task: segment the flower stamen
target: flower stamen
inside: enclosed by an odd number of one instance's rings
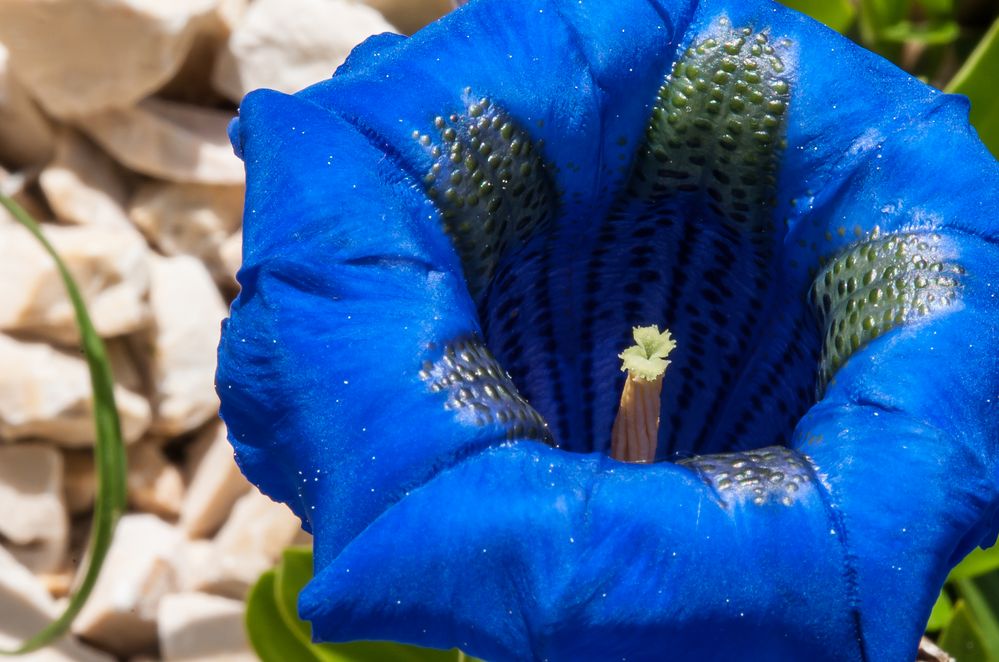
[[[670,362],[667,358],[676,345],[668,330],[660,332],[656,326],[633,327],[633,336],[636,344],[628,348],[618,356],[622,359],[622,370],[628,373],[622,393],[618,413],[612,428],[611,456],[615,459],[626,462],[649,463],[655,460],[660,416],[660,399],[664,374]]]

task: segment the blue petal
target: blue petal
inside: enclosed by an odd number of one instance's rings
[[[785,471],[757,506],[753,490],[722,486],[687,468],[669,464],[630,467],[598,455],[573,455],[522,443],[489,451],[445,472],[388,511],[351,544],[303,591],[300,607],[321,640],[344,640],[387,637],[434,647],[456,646],[485,659],[611,660],[712,659],[862,659],[861,647],[842,537],[812,466],[789,451],[775,450],[768,467]]]
[[[652,313],[665,306],[678,312],[665,321],[680,338],[695,335],[704,322],[682,311],[700,305],[700,283],[726,257],[696,245],[685,265],[690,275],[681,289],[668,273],[679,268],[678,253],[670,254],[659,296],[643,291],[634,302],[608,298],[608,293],[639,286],[603,263],[595,276],[584,257],[600,253],[608,242],[596,229],[621,195],[658,86],[680,48],[712,28],[721,16],[787,41],[785,63],[794,80],[775,211],[775,240],[784,250],[773,257],[781,279],[730,267],[727,282],[730,290],[766,276],[772,285],[724,306],[731,330],[753,338],[759,347],[739,346],[693,358],[684,342],[674,360],[674,375],[664,391],[664,409],[687,411],[687,423],[671,416],[662,430],[663,457],[786,441],[808,393],[811,320],[803,296],[810,282],[808,271],[867,231],[900,227],[911,215],[909,208],[895,223],[884,221],[882,192],[887,185],[900,200],[919,185],[889,158],[883,161],[884,182],[859,174],[880,154],[891,136],[915,135],[945,114],[950,128],[966,132],[967,124],[940,94],[801,15],[766,3],[707,2],[696,5],[635,1],[624,3],[475,3],[409,39],[379,36],[358,49],[333,79],[302,92],[302,96],[343,116],[380,144],[417,180],[430,170],[433,161],[411,133],[432,132],[433,119],[465,108],[470,93],[488,96],[519,121],[542,147],[559,193],[557,225],[539,249],[512,256],[506,269],[520,281],[501,289],[479,313],[493,349],[537,409],[550,421],[561,445],[573,450],[604,450],[622,378],[615,357],[632,324],[659,323]],[[628,319],[585,318],[598,300],[633,305]],[[948,157],[964,150],[940,150],[940,170],[971,171],[965,159]],[[505,336],[490,316],[513,308],[520,312],[518,321]],[[643,237],[614,240],[619,254],[663,242]],[[751,397],[762,389],[775,391],[786,406],[780,411]],[[772,367],[790,359],[789,368],[775,376]],[[713,420],[712,430],[689,422]],[[801,347],[800,356],[788,357],[788,347]],[[912,163],[912,155],[899,156],[899,164]],[[705,393],[726,393],[718,398],[701,397]]]
[[[361,134],[328,112],[305,101],[262,90],[248,96],[241,107],[240,136],[248,177],[244,233],[244,263],[239,275],[242,290],[223,329],[217,382],[224,417],[242,469],[270,496],[288,503],[316,535],[319,563],[331,557],[387,505],[469,450],[506,436],[504,427],[464,423],[444,405],[447,393],[433,393],[420,375],[421,361],[439,356],[446,340],[474,335],[479,329],[453,250],[433,219],[437,214],[414,183]]]
[[[376,37],[358,48],[333,79],[303,91],[301,96],[342,116],[380,144],[415,180],[421,180],[433,162],[411,132],[432,132],[435,116],[446,117],[467,107],[469,93],[493,98],[542,147],[559,192],[560,216],[568,224],[555,244],[544,251],[546,265],[528,265],[519,256],[509,266],[526,283],[549,271],[546,264],[559,264],[574,243],[593,243],[587,223],[598,218],[610,207],[628,174],[627,166],[641,140],[654,96],[694,7],[689,2],[661,3],[636,0],[614,3],[573,3],[546,1],[535,3],[511,3],[501,8],[468,6],[406,40]],[[519,312],[524,325],[544,314],[553,320],[542,332],[513,333],[522,341],[503,352],[504,341],[491,343],[503,362],[561,433],[560,441],[573,448],[584,448],[589,439],[573,384],[578,383],[580,347],[570,311],[578,302],[560,294],[571,286],[558,283],[551,298],[553,313],[527,297]],[[549,351],[556,340],[560,345],[558,354]],[[500,308],[505,301],[494,301],[492,308]]]
[[[387,505],[466,452],[510,435],[503,426],[458,426],[440,394],[429,393],[417,370],[449,341],[477,334],[480,330],[453,251],[418,183],[428,162],[425,152],[409,135],[414,126],[426,126],[435,114],[461,105],[465,85],[496,92],[534,130],[573,137],[551,146],[562,163],[608,161],[604,173],[621,180],[620,157],[633,151],[649,104],[630,104],[622,113],[612,108],[613,98],[638,85],[652,90],[676,42],[666,13],[646,2],[636,2],[626,24],[618,12],[561,5],[511,6],[501,45],[467,43],[468,52],[438,67],[435,76],[419,71],[377,74],[379,56],[389,53],[396,64],[426,62],[447,37],[446,28],[433,28],[422,39],[372,38],[341,69],[341,77],[300,94],[298,100],[263,91],[247,96],[230,131],[235,147],[246,163],[248,186],[244,227],[244,265],[239,277],[243,289],[223,330],[218,378],[223,413],[243,471],[268,494],[291,505],[317,537],[317,563],[323,564]],[[498,48],[524,73],[547,83],[545,88],[520,85],[507,70],[483,66]],[[595,174],[575,166],[579,209],[593,206]],[[468,9],[455,16],[477,32],[493,19]],[[561,59],[543,61],[529,54],[543,42]],[[638,60],[640,46],[646,62],[621,76],[622,63]],[[392,110],[363,119],[358,115],[374,106]],[[410,444],[412,421],[419,421],[420,443]],[[569,87],[560,72],[575,70],[579,79]],[[617,144],[625,129],[633,134],[627,147]],[[340,81],[353,81],[343,94],[335,92]],[[556,91],[563,94],[558,108],[549,103]],[[463,85],[447,83],[457,72]],[[337,112],[328,111],[335,96]]]
[[[301,603],[323,639],[391,638],[444,647],[458,645],[491,659],[659,657],[664,645],[681,656],[726,658],[758,650],[765,659],[849,657],[910,660],[933,598],[949,567],[975,545],[995,539],[997,388],[996,252],[999,169],[968,128],[964,103],[942,95],[799,15],[767,3],[529,2],[479,0],[411,39],[379,37],[359,48],[333,79],[291,98],[264,91],[247,97],[233,133],[249,170],[243,286],[220,346],[219,389],[237,456],[248,475],[268,493],[291,504],[316,534],[317,576]],[[521,441],[538,419],[515,393],[503,401],[503,419],[475,419],[483,383],[464,394],[454,378],[470,367],[502,380],[477,340],[508,293],[479,306],[467,292],[462,264],[421,184],[436,162],[420,140],[435,123],[487,95],[538,144],[560,202],[553,230],[502,264],[549,295],[520,316],[524,344],[497,353],[570,450],[599,449],[621,385],[616,368],[587,367],[579,358],[589,352],[609,359],[631,321],[621,318],[584,340],[583,298],[591,273],[578,261],[605,243],[596,229],[624,195],[658,87],[681,49],[715,30],[721,17],[777,39],[793,86],[773,210],[775,249],[756,319],[748,297],[721,311],[747,320],[747,350],[733,378],[718,369],[730,356],[712,351],[700,365],[681,354],[664,394],[665,412],[696,429],[671,439],[671,450],[681,454],[789,443],[785,468],[752,454],[707,457],[678,466],[626,467],[596,456],[570,454]],[[962,274],[944,307],[917,314],[918,300],[829,363],[806,296],[817,271],[892,235],[908,236]],[[672,307],[694,311],[701,278],[719,266],[701,252]],[[711,217],[703,189],[675,204],[690,230]],[[757,473],[730,486],[736,462],[746,462],[785,491],[755,493]],[[835,355],[836,317],[819,305],[828,351]],[[825,395],[795,426],[820,371]],[[599,267],[597,281],[607,292],[622,288],[619,273]],[[722,402],[697,399],[679,408],[681,388],[692,386]],[[612,247],[623,252],[647,240],[627,237]],[[626,209],[624,225],[640,220],[641,206]],[[625,309],[623,297],[606,296],[603,305]],[[784,470],[803,477],[791,490]],[[722,278],[744,277],[735,267]]]
[[[999,246],[972,236],[955,235],[946,239],[950,249],[967,267],[959,303],[938,318],[919,322],[873,342],[841,368],[824,397],[797,426],[795,447],[810,456],[823,471],[834,505],[850,535],[851,568],[855,574],[857,602],[868,647],[884,659],[903,659],[924,628],[932,604],[949,570],[977,545],[990,546],[996,539],[995,509],[999,501],[999,485],[994,443],[999,424],[999,367],[995,350],[999,345],[999,308],[996,297],[999,286]]]

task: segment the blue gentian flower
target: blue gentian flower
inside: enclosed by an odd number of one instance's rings
[[[360,45],[333,78],[291,96],[261,89],[245,97],[231,137],[248,170],[242,290],[223,329],[217,376],[223,414],[242,470],[267,494],[290,505],[314,535],[316,574],[299,603],[318,640],[389,639],[442,648],[456,646],[486,659],[805,659],[912,660],[932,603],[949,569],[974,547],[996,540],[999,497],[999,168],[967,124],[967,100],[939,93],[801,15],[762,0],[477,0],[410,38],[382,35]],[[611,430],[624,378],[617,357],[638,325],[666,325],[677,343],[662,391],[657,463],[631,465],[607,457]]]

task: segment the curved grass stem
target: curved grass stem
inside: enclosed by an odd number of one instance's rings
[[[113,392],[114,381],[104,345],[93,325],[80,292],[68,269],[44,234],[39,224],[16,201],[0,193],[0,206],[6,208],[15,219],[37,238],[56,265],[73,306],[80,333],[82,349],[90,372],[96,433],[94,450],[97,485],[91,532],[82,574],[78,576],[78,585],[60,616],[14,649],[0,651],[4,655],[18,655],[33,652],[57,640],[68,631],[75,617],[81,610],[94,587],[111,544],[115,525],[126,506],[126,463],[120,423]]]

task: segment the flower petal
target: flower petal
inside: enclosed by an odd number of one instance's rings
[[[605,161],[614,177],[623,178],[618,162],[634,149],[618,144],[618,129],[632,131],[636,143],[647,107],[637,103],[613,114],[609,99],[637,84],[651,90],[675,44],[668,15],[652,3],[635,1],[626,24],[620,12],[558,4],[511,5],[504,29],[492,44],[466,42],[466,49],[431,75],[417,65],[442,48],[450,28],[434,28],[411,41],[383,35],[370,40],[342,67],[339,78],[290,98],[264,91],[249,94],[230,130],[235,148],[246,162],[248,180],[241,293],[223,330],[218,378],[223,413],[243,471],[268,494],[291,505],[317,537],[317,562],[322,565],[389,503],[462,455],[537,425],[535,412],[522,401],[513,403],[495,425],[454,425],[462,415],[446,408],[448,392],[429,392],[434,362],[480,332],[456,256],[436,213],[417,183],[431,163],[425,149],[409,135],[415,127],[430,127],[435,113],[448,113],[467,102],[466,85],[501,92],[533,131],[573,136],[551,148],[563,163]],[[501,49],[524,74],[541,75],[545,88],[517,84],[506,70],[483,66]],[[468,9],[458,14],[471,31],[495,22],[486,14]],[[592,199],[593,174],[575,166],[574,189]],[[530,53],[544,43],[559,59],[542,62]],[[621,75],[623,63],[637,60],[640,46],[646,62]],[[516,388],[500,385],[498,398],[516,401]],[[360,117],[373,107],[392,109],[371,121]],[[391,73],[380,74],[379,56],[391,54]],[[422,442],[405,444],[418,420]],[[569,87],[560,72],[572,70],[577,80]],[[589,37],[603,31],[602,49]],[[562,95],[556,108],[549,101],[556,90]]]
[[[607,211],[628,175],[627,166],[641,141],[653,97],[694,6],[688,1],[662,3],[637,0],[615,3],[572,3],[545,1],[465,7],[407,40],[388,42],[381,37],[357,50],[334,79],[304,90],[301,96],[334,110],[380,142],[414,177],[421,178],[435,165],[426,146],[412,136],[435,137],[435,119],[462,112],[481,97],[489,97],[523,131],[543,156],[554,185],[544,182],[543,188],[556,190],[558,221],[567,223],[564,231],[533,235],[543,250],[525,250],[505,261],[507,280],[516,280],[516,287],[497,287],[481,309],[519,314],[504,338],[491,343],[507,369],[559,432],[557,440],[573,448],[583,448],[589,441],[577,388],[580,354],[577,329],[567,322],[575,305],[566,283],[551,283],[548,277],[574,244],[591,241],[586,223]],[[489,320],[484,313],[481,322],[497,328],[508,320]],[[498,243],[469,239],[470,247]],[[526,286],[534,290],[531,296],[520,296]],[[373,107],[387,110],[372,114]]]
[[[887,228],[880,191],[889,186],[901,200],[921,182],[899,175],[913,155],[889,159],[885,144],[905,141],[946,114],[950,129],[966,131],[951,100],[798,13],[763,2],[560,2],[475,2],[409,39],[380,35],[358,49],[333,79],[303,91],[301,96],[342,116],[383,147],[417,180],[435,165],[427,147],[412,136],[435,137],[434,119],[463,111],[473,100],[486,95],[521,126],[542,152],[557,193],[554,223],[533,248],[508,256],[498,273],[510,275],[478,309],[492,348],[536,408],[551,422],[557,441],[572,450],[599,450],[607,441],[620,384],[616,355],[624,345],[622,332],[635,324],[667,322],[681,342],[663,396],[666,416],[660,445],[664,453],[716,452],[740,444],[785,441],[811,395],[811,319],[802,297],[810,282],[809,269],[875,227]],[[707,232],[684,254],[686,238],[668,236],[672,252],[658,251],[661,241],[645,236],[614,237],[617,255],[655,246],[662,263],[659,296],[630,295],[640,284],[621,274],[647,255],[616,261],[596,257],[609,242],[597,228],[620,198],[630,174],[628,166],[641,144],[655,94],[679,49],[712,31],[721,16],[780,42],[791,94],[774,211],[774,243],[782,249],[770,256],[762,274],[732,268],[724,289],[737,286],[740,296],[714,308],[703,299],[701,283],[716,281],[728,254],[714,250]],[[695,347],[710,313],[729,320],[724,335],[737,333],[746,341]],[[970,175],[954,150],[940,150],[941,171],[952,165]],[[598,306],[626,299],[629,320]],[[882,180],[867,176],[867,166],[884,155]],[[698,215],[697,204],[680,206],[679,215]],[[762,390],[780,394],[780,398],[753,398]],[[655,319],[664,307],[678,319]],[[908,210],[893,227],[909,222]],[[710,431],[699,422],[713,421]]]
[[[289,504],[316,535],[319,563],[329,559],[387,505],[463,455],[539,424],[536,415],[481,352],[467,360],[454,357],[455,343],[473,353],[478,324],[453,249],[441,230],[436,212],[413,181],[350,125],[307,101],[269,91],[251,93],[241,106],[240,139],[248,173],[243,266],[238,277],[243,288],[222,331],[217,379],[224,417],[243,472],[271,496]],[[440,373],[436,364],[454,359],[462,370],[491,370],[488,383],[496,387],[486,413],[473,416],[482,403],[461,398],[455,391],[466,386],[481,396],[476,375]],[[488,417],[493,412],[504,412],[503,421]]]
[[[493,449],[445,472],[388,510],[315,579],[301,598],[301,609],[321,639],[393,638],[441,648],[456,644],[489,659],[661,659],[663,648],[684,659],[730,659],[750,651],[762,659],[912,659],[931,606],[949,569],[976,544],[990,544],[996,537],[995,507],[999,500],[993,437],[999,426],[999,362],[987,348],[999,347],[999,312],[992,302],[999,285],[999,251],[992,242],[960,235],[947,248],[967,266],[959,299],[946,313],[909,325],[862,348],[839,370],[825,397],[798,425],[794,451],[777,449],[695,458],[686,465],[628,466],[597,455],[584,456],[525,445]]]
[[[357,50],[334,79],[291,98],[260,92],[245,101],[235,133],[249,171],[244,286],[220,347],[219,390],[240,463],[267,493],[290,503],[316,533],[317,573],[301,604],[322,639],[389,638],[466,649],[489,658],[660,656],[664,644],[689,657],[735,657],[750,648],[774,659],[852,656],[869,659],[911,659],[930,604],[948,568],[974,545],[995,539],[997,389],[996,250],[999,169],[967,128],[964,107],[797,14],[765,3],[531,2],[479,0],[411,39],[379,37]],[[823,398],[794,429],[793,448],[704,457],[677,465],[631,467],[518,442],[545,428],[482,345],[467,273],[420,184],[439,162],[422,137],[472,125],[444,117],[494,104],[536,144],[559,205],[543,244],[546,264],[520,255],[495,268],[532,280],[557,274],[536,290],[548,295],[520,312],[530,343],[505,353],[543,366],[518,378],[542,413],[566,411],[572,420],[555,422],[572,448],[594,448],[576,440],[609,425],[609,410],[588,420],[579,410],[581,380],[601,373],[580,369],[577,357],[605,341],[613,385],[619,384],[613,332],[583,342],[578,323],[589,269],[563,267],[598,249],[603,238],[593,230],[620,197],[659,85],[679,47],[712,29],[722,17],[779,40],[793,86],[773,210],[775,250],[760,305],[764,323],[746,325],[747,357],[732,381],[713,370],[728,357],[713,353],[696,374],[680,334],[674,373],[715,398],[676,410],[707,432],[675,446],[678,451],[748,448],[786,438],[810,395],[820,344],[806,296],[815,271],[886,236],[934,237],[929,251],[963,271],[952,301],[922,314],[911,291],[901,292],[905,310],[877,335],[840,335],[836,313],[822,313],[832,350],[822,359],[829,381]],[[691,259],[680,308],[697,310],[698,279],[719,264]],[[608,269],[598,274],[608,292],[622,285]],[[742,315],[752,308],[749,297],[723,312]],[[696,199],[682,210],[700,212],[706,201]]]
[[[956,301],[944,311],[918,320],[876,340],[852,356],[836,374],[824,397],[797,426],[795,446],[819,464],[844,528],[849,532],[850,567],[855,574],[856,599],[869,649],[888,659],[903,659],[924,628],[931,606],[949,570],[976,545],[991,546],[998,536],[995,512],[999,499],[995,434],[999,427],[999,308],[995,305],[999,279],[999,245],[971,235],[944,235],[941,241],[965,269]]]
[[[314,579],[302,594],[299,607],[320,640],[395,639],[435,647],[455,646],[489,660],[539,659],[576,660],[744,659],[862,659],[841,535],[814,471],[805,459],[784,448],[719,458],[698,470],[669,464],[629,466],[598,455],[575,455],[523,444],[489,450],[438,476],[385,513]],[[740,461],[765,478],[762,506],[752,488],[733,477],[745,468]]]

